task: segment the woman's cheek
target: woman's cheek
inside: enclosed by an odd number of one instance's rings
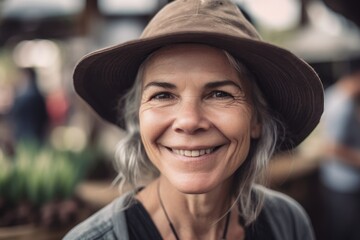
[[[171,116],[168,110],[164,108],[160,108],[146,106],[141,108],[139,113],[140,129],[141,136],[144,143],[145,144],[154,144],[156,141],[162,134],[166,130],[169,125],[169,120]]]

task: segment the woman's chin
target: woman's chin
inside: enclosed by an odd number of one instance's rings
[[[194,179],[186,179],[180,182],[178,178],[174,181],[170,180],[170,184],[180,192],[181,192],[185,194],[202,194],[207,193],[215,189],[218,184],[212,183],[207,179],[198,180]]]

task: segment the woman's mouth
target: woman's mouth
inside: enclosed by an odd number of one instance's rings
[[[197,157],[212,153],[213,152],[217,150],[220,146],[216,147],[208,148],[205,149],[191,150],[174,149],[170,148],[171,151],[176,154],[181,156],[192,157]]]

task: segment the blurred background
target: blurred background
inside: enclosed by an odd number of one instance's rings
[[[116,176],[112,163],[115,145],[123,135],[121,130],[100,120],[75,94],[72,85],[72,71],[78,60],[90,51],[137,38],[148,21],[168,0],[0,0],[0,239],[59,239],[77,223],[119,195],[117,188],[111,184]],[[360,201],[359,195],[360,181],[360,73],[360,21],[359,16],[360,2],[353,0],[234,0],[258,30],[265,40],[290,50],[308,62],[319,74],[327,91],[332,92],[347,90],[329,100],[329,114],[325,114],[321,124],[307,140],[294,151],[274,156],[269,169],[268,185],[293,197],[306,209],[313,223],[317,239],[360,239],[359,231]]]

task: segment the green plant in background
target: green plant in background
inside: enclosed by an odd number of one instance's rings
[[[5,195],[9,195],[7,194],[6,194],[8,186],[9,186],[9,180],[11,179],[11,175],[13,170],[13,167],[9,160],[8,160],[2,152],[0,152],[0,198],[5,199]]]
[[[8,210],[11,208],[15,208],[25,202],[33,208],[39,209],[44,205],[52,201],[60,201],[70,199],[74,194],[75,189],[78,183],[83,180],[96,159],[97,155],[96,151],[91,149],[84,150],[80,153],[76,152],[56,150],[50,147],[40,147],[34,144],[29,143],[21,143],[17,146],[15,155],[10,157],[0,153],[0,213]],[[1,215],[0,217],[0,227],[1,225]]]

